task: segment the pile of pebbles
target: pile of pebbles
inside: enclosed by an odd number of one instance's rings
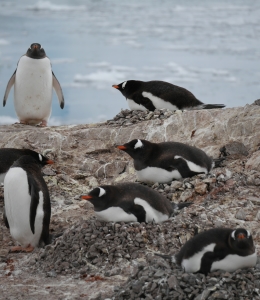
[[[145,223],[123,223],[125,222],[115,223],[111,222],[105,223],[98,222],[94,216],[89,221],[80,221],[72,227],[66,230],[61,237],[57,238],[54,244],[47,245],[46,247],[38,252],[36,260],[31,263],[32,267],[35,271],[41,270],[49,276],[54,276],[58,274],[66,275],[70,274],[79,276],[86,273],[92,272],[102,274],[105,276],[111,276],[122,272],[123,266],[128,267],[131,261],[140,258],[144,258],[147,252],[158,252],[165,253],[176,252],[198,229],[198,225],[196,225],[185,209],[176,216],[161,224]]]
[[[177,111],[173,111],[166,109],[157,109],[153,112],[148,110],[144,111],[131,110],[125,109],[127,110],[121,110],[121,112],[116,115],[112,120],[107,120],[106,124],[110,126],[128,126],[134,124],[138,122],[147,120],[156,119],[157,125],[162,124],[162,120],[169,118],[171,116],[176,113],[182,113],[182,111],[178,110]]]
[[[138,265],[133,273],[129,278],[126,284],[120,287],[115,287],[112,299],[119,300],[130,299],[152,299],[156,300],[169,299],[176,299],[211,300],[216,299],[245,300],[260,299],[260,264],[257,264],[255,268],[249,269],[238,270],[232,273],[220,271],[212,272],[207,276],[200,274],[185,273],[177,266],[170,261],[153,255],[147,255],[148,265],[142,264]]]

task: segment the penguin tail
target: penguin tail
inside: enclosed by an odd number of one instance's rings
[[[201,107],[204,109],[212,109],[223,108],[226,106],[223,104],[205,104]]]
[[[166,255],[158,253],[155,253],[156,256],[159,256],[165,259],[167,259],[171,260],[172,263],[176,263],[176,260],[175,255]]]
[[[219,158],[213,159],[213,163],[212,167],[215,168],[222,167],[222,162],[227,158],[223,157],[221,158]]]
[[[173,203],[172,202],[172,206],[174,210],[180,210],[191,205],[192,204],[194,203],[191,202],[185,202],[181,203],[177,203],[179,204]]]

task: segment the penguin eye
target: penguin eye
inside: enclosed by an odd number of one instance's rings
[[[100,190],[99,197],[104,196],[102,195],[106,194],[106,192],[103,188],[99,187]]]
[[[39,154],[39,160],[42,161],[42,156],[43,155]]]
[[[122,85],[122,89],[124,89],[126,85],[127,81],[125,81]]]

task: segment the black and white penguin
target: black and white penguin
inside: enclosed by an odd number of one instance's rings
[[[5,106],[11,88],[14,84],[14,104],[16,113],[21,124],[24,124],[46,126],[52,110],[52,90],[55,89],[60,103],[60,106],[63,110],[64,104],[64,99],[62,90],[60,84],[52,71],[51,65],[50,61],[41,45],[37,43],[32,43],[26,54],[22,56],[18,62],[17,68],[8,83],[6,89],[3,101],[3,106]]]
[[[210,272],[217,270],[223,270],[228,272],[232,272],[241,268],[250,268],[255,266],[257,261],[257,255],[251,234],[246,229],[240,228],[235,230],[227,228],[214,228],[216,229],[211,229],[196,235],[184,244],[179,253],[174,256],[156,254],[165,258],[171,258],[173,262],[175,262],[181,266],[185,272],[196,273],[202,273],[206,275]]]
[[[214,164],[213,160],[202,150],[192,146],[177,142],[171,142],[153,143],[145,140],[135,139],[123,145],[117,146],[117,148],[126,152],[134,159],[134,166],[136,170],[138,180],[144,182],[153,182],[166,183],[176,179],[191,177],[197,174],[204,173],[206,174],[210,172]]]
[[[47,164],[53,164],[54,162],[41,154],[29,149],[25,149],[7,148],[4,148],[0,149],[0,182],[4,182],[4,179],[7,172],[14,162],[22,156],[27,155],[29,155],[35,159],[42,167],[46,165]]]
[[[47,186],[41,174],[41,165],[31,156],[25,155],[16,160],[7,173],[4,182],[4,193],[5,213],[4,218],[5,223],[10,230],[11,235],[21,246],[11,248],[11,252],[22,251],[31,252],[36,247],[45,245],[49,243],[49,227],[51,212],[51,207],[49,194]]]
[[[98,220],[109,222],[109,221],[116,222],[124,221],[125,222],[154,222],[159,223],[168,220],[174,212],[174,210],[181,209],[190,205],[192,203],[184,203],[176,204],[171,202],[159,193],[148,187],[135,183],[122,183],[115,185],[103,185],[94,189],[87,195],[80,196],[82,199],[89,200],[94,206],[95,214]]]
[[[128,80],[116,85],[111,86],[117,89],[125,96],[129,106],[130,110],[148,110],[153,111],[156,109],[168,109],[173,111],[178,110],[192,110],[222,108],[226,106],[222,104],[205,104],[196,98],[191,92],[186,89],[172,84],[167,82],[161,81],[150,81],[146,82],[135,80]]]

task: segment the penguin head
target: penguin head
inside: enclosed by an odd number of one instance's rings
[[[129,81],[125,81],[117,85],[113,85],[111,86],[117,89],[127,98],[133,93],[141,86],[142,82],[143,81],[131,80],[127,80]]]
[[[41,59],[46,57],[46,54],[44,50],[40,44],[38,43],[33,43],[27,51],[26,56],[27,56],[34,59]]]
[[[83,195],[82,194],[81,199],[90,201],[94,206],[94,210],[97,211],[101,211],[109,207],[110,200],[112,199],[113,195],[113,186],[101,186],[94,189],[87,195]]]
[[[145,159],[145,157],[148,153],[150,148],[149,146],[151,143],[145,140],[137,139],[135,139],[126,144],[117,146],[117,148],[127,153],[134,159]]]
[[[47,164],[52,164],[55,162],[34,151],[31,152],[33,153],[28,153],[28,150],[27,152],[14,162],[13,166],[17,166],[34,165],[32,164],[36,165],[37,164],[40,168],[46,165]]]
[[[43,167],[44,166],[48,164],[54,164],[54,161],[46,157],[39,153],[35,152],[37,154],[35,155],[34,156],[34,157],[38,163],[39,164]]]
[[[249,231],[243,228],[238,228],[232,232],[229,238],[229,243],[230,245],[233,250],[241,251],[246,250],[254,250],[254,245],[253,241],[252,236]]]

